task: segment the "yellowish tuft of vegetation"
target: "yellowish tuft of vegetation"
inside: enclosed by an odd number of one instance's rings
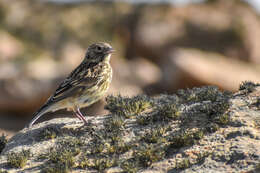
[[[118,115],[122,116],[126,118],[130,118],[137,115],[141,113],[152,106],[151,103],[151,102],[147,96],[143,95],[139,95],[132,98],[127,97],[123,97],[119,95],[120,96],[114,97],[116,96],[108,96],[106,99],[107,105],[106,103],[105,109],[109,110],[112,114]]]
[[[20,152],[16,153],[14,152],[8,153],[7,158],[8,163],[11,167],[18,168],[22,168],[26,165],[28,158],[29,160],[30,155],[30,151],[28,150],[23,150]]]

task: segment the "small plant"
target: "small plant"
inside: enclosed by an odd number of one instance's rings
[[[151,164],[164,158],[165,154],[164,150],[161,149],[163,148],[156,147],[152,144],[145,144],[139,148],[138,149],[134,151],[133,157],[137,160],[138,164],[142,166],[143,167],[147,167],[151,165]]]
[[[124,126],[125,122],[124,118],[121,116],[115,115],[111,117],[106,120],[104,124],[107,130],[112,131],[119,131]]]
[[[221,125],[225,125],[229,123],[230,121],[230,117],[228,113],[224,114],[223,114],[219,116],[214,119],[215,122]]]
[[[165,104],[165,105],[158,107],[158,115],[160,116],[156,116],[152,119],[159,121],[158,120],[162,121],[160,120],[171,120],[171,119],[175,120],[181,115],[180,106],[181,105],[173,104]]]
[[[190,167],[191,165],[190,161],[188,160],[190,159],[184,159],[180,162],[177,162],[176,164],[176,168],[179,169],[185,169]]]
[[[93,168],[98,170],[99,171],[103,171],[108,168],[110,168],[117,165],[116,159],[112,158],[113,159],[109,158],[97,158],[99,159],[95,159],[94,162]]]
[[[81,159],[80,163],[79,161],[79,168],[85,169],[85,168],[89,167],[93,167],[94,166],[92,162],[86,157],[88,156],[83,156]]]
[[[7,143],[7,140],[5,135],[3,133],[2,136],[0,138],[0,154],[5,147]]]
[[[7,158],[8,164],[13,167],[18,168],[23,168],[26,164],[26,163],[30,156],[30,151],[28,150],[23,150],[20,152],[16,153],[14,152],[8,153]]]
[[[109,158],[106,158],[104,157],[92,159],[88,159],[87,156],[84,156],[81,160],[79,164],[79,167],[82,168],[90,168],[95,169],[101,172],[103,172],[105,169],[110,168],[117,165],[117,159],[111,158],[113,159]]]
[[[69,136],[65,136],[64,139],[63,137],[61,141],[60,139],[57,143],[57,149],[61,149],[62,150],[64,149],[69,150],[74,152],[80,149],[78,148],[83,145],[83,141],[81,140],[79,139],[81,138]]]
[[[7,171],[1,170],[0,169],[0,173],[9,173]]]
[[[50,162],[54,164],[55,165],[51,168],[53,169],[48,169],[48,171],[55,170],[60,170],[57,172],[66,172],[70,170],[75,164],[75,153],[70,152],[72,151],[65,150],[61,151],[57,151],[53,150],[55,151],[50,151],[49,160]]]
[[[124,172],[131,173],[137,173],[139,168],[138,165],[137,161],[133,158],[126,160],[121,163],[120,166],[124,171]]]
[[[194,132],[187,132],[189,131],[184,132],[179,135],[171,137],[171,139],[169,139],[170,144],[170,148],[181,148],[181,147],[193,145],[196,141],[201,139],[204,135],[204,132],[202,130],[198,130]]]
[[[257,84],[250,81],[245,81],[241,83],[239,87],[240,92],[241,91],[243,90],[247,93],[246,94],[253,92],[257,86],[260,86],[260,85],[258,82]]]
[[[105,145],[102,143],[98,143],[100,144],[96,144],[92,151],[93,155],[95,153],[102,153],[104,150],[105,149]]]
[[[117,114],[115,115],[123,116],[127,118],[130,118],[139,114],[144,111],[150,107],[151,107],[151,102],[148,98],[148,97],[143,95],[139,95],[133,98],[123,97],[119,95],[118,97],[110,96],[106,97],[106,100],[107,104],[105,107],[105,109],[109,110],[112,114]]]
[[[202,151],[202,152],[197,154],[197,159],[196,163],[198,164],[199,163],[203,163],[208,156],[212,154],[211,152],[206,151]]]
[[[41,171],[44,173],[70,173],[71,171],[72,170],[68,167],[67,166],[67,165],[61,163],[57,163],[57,164],[46,167]]]
[[[142,140],[148,143],[166,143],[166,138],[164,137],[163,136],[166,130],[164,127],[158,127],[154,129],[149,130],[151,131],[150,132],[145,134],[142,138]]]
[[[46,128],[43,130],[42,137],[47,140],[49,139],[53,139],[56,138],[59,132],[58,129],[57,129],[53,127],[50,127]]]
[[[119,154],[127,152],[132,146],[130,146],[132,145],[124,142],[125,141],[120,140],[118,141],[112,145],[110,147],[110,153],[115,153]]]
[[[206,87],[199,88],[195,88],[184,90],[178,90],[178,91],[177,95],[182,98],[183,101],[186,102],[190,102],[192,103],[206,101],[211,101],[213,102],[221,100],[226,97],[227,94],[228,96],[228,93],[223,94],[217,87],[213,86],[204,86]]]
[[[144,125],[142,126],[150,124],[152,118],[151,117],[151,116],[144,114],[146,115],[138,115],[136,118],[136,120],[139,125]]]
[[[260,160],[256,165],[256,171],[260,171]]]
[[[206,131],[210,133],[217,132],[215,131],[219,130],[219,128],[220,128],[218,124],[214,123],[209,123],[205,128]]]
[[[45,160],[47,158],[50,166],[43,170],[43,172],[54,173],[54,172],[61,173],[65,173],[70,172],[73,167],[74,167],[76,163],[76,159],[75,158],[80,152],[80,146],[82,145],[82,141],[79,138],[70,136],[65,136],[64,138],[58,141],[55,147],[50,149],[49,153],[45,155],[44,156]]]
[[[41,141],[46,140],[54,139],[61,134],[60,129],[58,127],[51,126],[41,129],[41,132],[37,133],[39,134],[37,138]]]

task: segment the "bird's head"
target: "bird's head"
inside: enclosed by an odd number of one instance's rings
[[[108,43],[101,42],[99,43],[95,43],[89,46],[86,53],[85,57],[85,61],[92,62],[96,63],[105,61],[109,61],[110,59],[111,54],[115,51]]]

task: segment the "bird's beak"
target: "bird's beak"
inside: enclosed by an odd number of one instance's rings
[[[105,52],[108,54],[115,52],[115,49],[111,48],[107,48],[109,49]]]

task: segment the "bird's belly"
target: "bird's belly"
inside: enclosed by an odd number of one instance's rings
[[[109,87],[108,85],[104,84],[103,85],[98,87],[91,92],[92,91],[87,91],[86,93],[82,93],[79,97],[77,97],[76,105],[79,107],[86,107],[96,102],[102,98],[107,91]]]

